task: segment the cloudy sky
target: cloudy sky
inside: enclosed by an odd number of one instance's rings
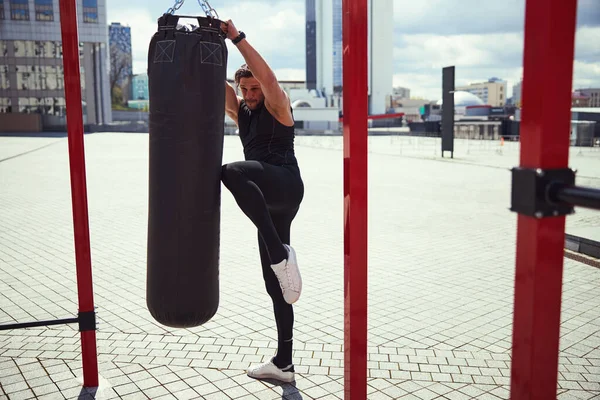
[[[411,88],[411,96],[432,99],[441,98],[441,67],[456,65],[456,84],[461,85],[497,77],[507,80],[511,96],[513,86],[522,76],[523,37],[525,0],[394,0],[394,37],[386,39],[393,48],[393,85]],[[208,0],[222,19],[232,19],[236,26],[247,34],[248,39],[274,69],[279,79],[305,80],[305,0]],[[135,73],[145,72],[149,41],[156,30],[156,19],[173,4],[175,0],[107,0],[108,23],[119,22],[132,28],[133,68]],[[573,83],[575,89],[586,87],[600,87],[600,0],[578,0],[578,11]],[[232,77],[235,69],[244,61],[229,41],[228,77]],[[187,0],[177,13],[181,15],[203,15],[197,0]]]

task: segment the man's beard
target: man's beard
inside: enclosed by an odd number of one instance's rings
[[[251,110],[256,110],[261,108],[264,103],[264,101],[260,100],[256,100],[249,102],[246,99],[246,103]]]

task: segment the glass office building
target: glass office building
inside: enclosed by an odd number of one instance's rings
[[[59,5],[59,0],[0,0],[0,82],[0,125],[7,126],[8,116],[2,124],[4,114],[40,114],[44,128],[66,125],[64,83]],[[103,124],[111,122],[111,109],[108,76],[108,33],[106,23],[105,0],[77,0],[80,66],[82,97],[84,104],[84,121],[88,124]]]
[[[343,92],[343,27],[342,0],[306,0],[306,83],[308,89],[316,89],[319,94],[326,97],[328,104],[335,103],[341,106],[341,102],[337,101]],[[392,94],[393,78],[393,0],[368,0],[368,50],[368,68],[369,114],[381,114],[385,113]]]

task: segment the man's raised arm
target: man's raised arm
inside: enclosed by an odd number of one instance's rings
[[[239,99],[235,92],[234,88],[225,80],[225,111],[228,116],[234,121],[237,126],[238,123],[238,112],[240,104]]]
[[[285,91],[281,88],[273,71],[262,57],[249,43],[246,39],[242,39],[236,45],[246,62],[253,75],[260,84],[265,97],[266,102],[274,109],[281,111],[288,112],[290,106],[288,97]],[[223,31],[227,33],[227,37],[231,40],[237,39],[240,34],[230,19],[227,23],[222,25]]]

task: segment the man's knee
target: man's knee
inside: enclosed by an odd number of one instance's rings
[[[225,186],[229,187],[236,182],[238,182],[243,175],[243,173],[239,166],[234,163],[224,164],[221,171],[221,179]]]

